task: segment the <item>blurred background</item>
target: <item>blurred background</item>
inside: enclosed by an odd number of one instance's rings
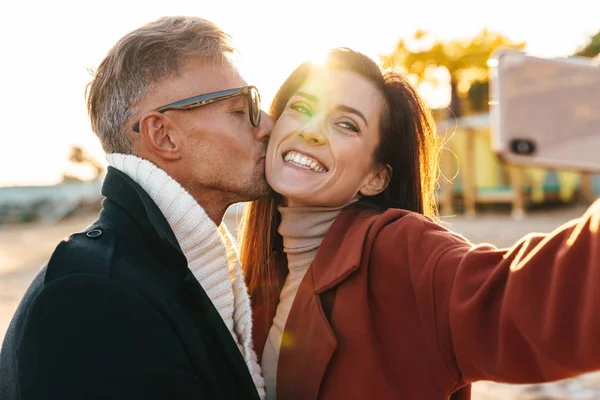
[[[577,0],[552,5],[545,1],[423,0],[416,2],[377,0],[351,2],[335,1],[258,1],[198,2],[174,0],[79,2],[33,0],[25,2],[3,2],[0,11],[5,18],[0,27],[2,55],[0,65],[0,107],[2,118],[0,149],[0,340],[27,286],[62,238],[91,224],[100,208],[100,188],[107,164],[98,141],[90,129],[83,94],[92,72],[106,53],[124,34],[164,15],[194,15],[213,20],[231,35],[238,50],[238,64],[249,83],[258,86],[266,109],[280,84],[298,64],[308,59],[317,59],[332,47],[345,46],[365,53],[385,66],[408,74],[434,113],[445,147],[441,155],[442,176],[438,196],[442,221],[474,242],[488,242],[505,248],[530,231],[548,232],[582,213],[600,193],[600,176],[580,171],[507,165],[490,149],[489,58],[498,49],[517,49],[545,58],[578,56],[593,57],[600,53],[600,2]],[[486,382],[475,384],[473,399],[600,399],[600,378],[595,373],[567,381],[537,386],[500,385]],[[232,206],[225,219],[229,227],[235,231],[240,205]]]

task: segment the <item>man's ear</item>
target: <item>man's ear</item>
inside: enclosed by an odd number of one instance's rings
[[[172,161],[179,159],[181,157],[182,139],[182,133],[179,127],[175,124],[173,120],[163,113],[151,112],[142,117],[139,124],[139,134],[143,143],[147,150],[153,153],[160,158]]]
[[[387,187],[391,179],[392,173],[392,169],[388,164],[375,167],[369,174],[366,178],[359,191],[362,196],[374,196],[384,191]]]

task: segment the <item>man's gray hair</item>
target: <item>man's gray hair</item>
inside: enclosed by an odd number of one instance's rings
[[[229,36],[212,22],[196,17],[163,17],[127,34],[110,50],[97,69],[92,80],[86,88],[87,107],[91,122],[92,129],[99,138],[106,153],[122,153],[129,154],[133,151],[128,124],[136,114],[135,106],[144,98],[152,84],[178,72],[183,61],[189,56],[198,55],[206,58],[207,62],[225,63],[234,52]]]

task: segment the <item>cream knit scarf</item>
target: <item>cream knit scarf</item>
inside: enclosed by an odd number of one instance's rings
[[[252,346],[252,322],[250,301],[240,264],[234,239],[223,224],[218,228],[201,207],[185,189],[165,172],[148,161],[132,155],[116,154],[107,154],[107,160],[111,166],[125,173],[143,188],[154,201],[169,223],[188,262],[188,266],[217,309],[241,352],[261,398],[265,397],[264,384],[257,358]]]

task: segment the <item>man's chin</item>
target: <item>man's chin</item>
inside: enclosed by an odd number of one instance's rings
[[[265,180],[262,181],[260,185],[257,185],[256,190],[254,194],[256,198],[254,199],[256,200],[268,197],[275,194],[275,193]]]
[[[254,201],[255,200],[263,199],[275,194],[275,193],[268,184],[264,176],[260,179],[256,180],[254,184],[246,190],[244,194],[243,193],[244,200],[240,200],[240,202]]]

